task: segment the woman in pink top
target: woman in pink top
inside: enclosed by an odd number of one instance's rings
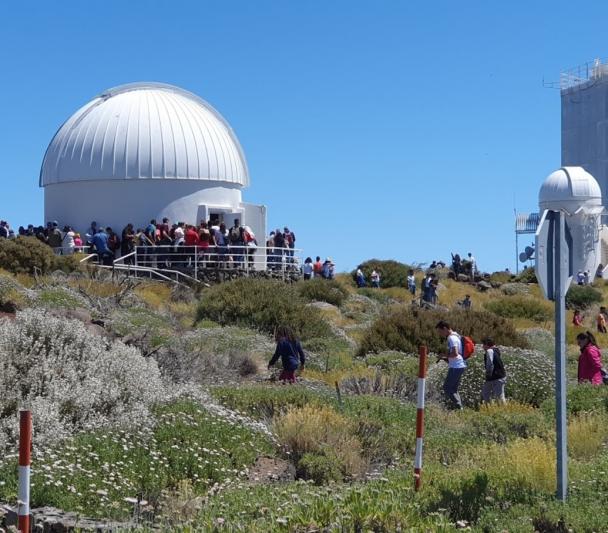
[[[587,331],[586,333],[581,333],[577,335],[577,342],[581,351],[578,362],[578,379],[579,383],[590,382],[594,385],[599,385],[603,384],[601,370],[602,366],[601,357],[601,353],[591,332]]]

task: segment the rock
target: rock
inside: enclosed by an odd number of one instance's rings
[[[86,325],[86,329],[88,332],[98,336],[107,337],[109,338],[110,336],[106,330],[102,327],[96,324],[90,323]]]
[[[477,283],[477,288],[482,292],[484,292],[492,288],[491,284],[486,281],[481,281]]]
[[[74,309],[67,309],[65,313],[66,318],[76,319],[86,324],[90,323],[92,319],[90,312],[86,309],[82,308],[76,308]]]
[[[308,304],[307,305],[307,306],[312,307],[319,309],[326,310],[337,310],[336,306],[326,302],[319,301],[315,301]]]
[[[68,274],[67,274],[61,270],[55,270],[50,274],[50,278],[54,280],[60,281],[64,281],[68,278]]]
[[[462,282],[467,282],[471,279],[470,278],[468,275],[464,274],[458,274],[457,279],[457,281]]]

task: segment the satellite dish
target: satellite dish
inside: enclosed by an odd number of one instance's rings
[[[525,246],[525,251],[520,253],[519,256],[520,261],[523,263],[527,262],[529,260],[534,256],[534,251],[535,253],[534,247],[530,246]]]

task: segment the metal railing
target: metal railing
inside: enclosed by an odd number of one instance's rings
[[[291,274],[301,272],[301,249],[236,245],[207,247],[178,245],[150,245],[148,246],[137,246],[130,252],[117,258],[110,252],[105,254],[89,254],[79,262],[90,262],[94,259],[103,269],[112,269],[131,274],[147,274],[151,276],[153,272],[158,272],[160,277],[164,276],[173,277],[177,281],[200,281],[208,272],[231,272],[246,276],[259,272],[273,272],[279,277],[287,278]]]
[[[552,88],[564,90],[592,81],[601,79],[608,76],[608,62],[602,58],[598,58],[594,60],[586,62],[574,67],[564,70],[560,74],[559,82],[543,82],[544,86],[548,88]]]

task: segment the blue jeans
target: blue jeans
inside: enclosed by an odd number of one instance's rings
[[[448,400],[453,408],[462,409],[462,402],[459,394],[458,393],[458,388],[463,374],[466,369],[464,368],[448,368],[448,373],[443,385],[443,389]]]

